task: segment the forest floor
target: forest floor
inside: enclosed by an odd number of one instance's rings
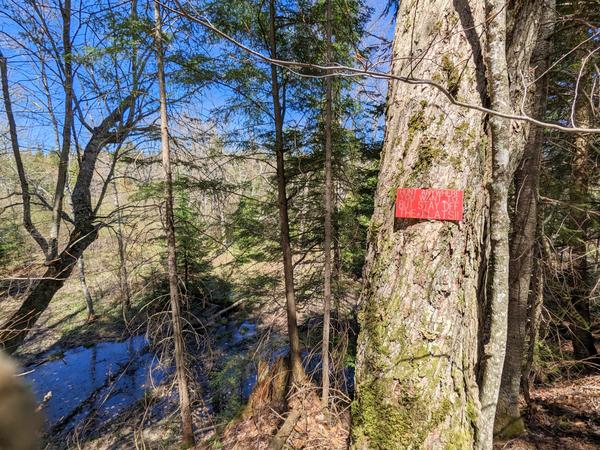
[[[239,403],[246,397],[236,394],[236,401],[229,404],[228,392],[241,392],[248,373],[241,367],[282,349],[286,346],[284,298],[278,287],[268,280],[276,279],[279,266],[255,267],[237,275],[244,283],[231,284],[230,302],[241,297],[248,304],[213,320],[205,331],[212,336],[227,335],[226,347],[217,343],[212,350],[211,377],[203,387],[211,390],[202,393],[208,397],[222,396],[228,403],[221,406],[228,414],[219,413],[200,402],[193,413],[200,440],[199,448],[240,448],[220,438],[226,430],[223,425],[245,406]],[[132,305],[139,316],[128,331],[122,320],[117,281],[106,268],[111,266],[110,258],[99,252],[101,256],[90,262],[90,285],[96,301],[96,321],[87,323],[85,306],[76,277],[71,278],[50,305],[19,355],[23,364],[43,363],[55,353],[61,358],[61,354],[77,347],[116,341],[145,332],[143,308],[138,304]],[[526,416],[527,433],[519,438],[496,443],[495,449],[568,449],[579,450],[600,449],[600,375],[559,380],[549,385],[537,386],[531,391],[532,404]],[[170,387],[164,385],[152,391],[152,407],[148,408],[147,397],[136,403],[112,422],[105,424],[91,439],[85,438],[77,444],[80,449],[128,449],[141,442],[151,443],[152,448],[174,448],[179,430],[178,417],[170,405],[173,399]],[[326,423],[330,420],[322,416],[318,401],[313,399],[305,408],[309,413],[302,416],[292,431],[289,442],[297,449],[310,444],[314,448],[345,448],[349,426],[348,398],[333,428]],[[319,347],[320,323],[320,304],[308,301],[303,304],[300,313],[302,335],[309,352]],[[268,434],[257,437],[262,442],[278,429],[285,420],[281,415],[273,415],[263,430]],[[244,323],[254,326],[253,336],[243,336],[244,347],[242,356],[235,340]],[[8,313],[19,305],[15,298],[3,298],[2,311]],[[348,309],[355,308],[357,287],[349,286]],[[139,282],[136,290],[141,301],[148,297],[143,294],[152,287]],[[216,303],[206,311],[205,318],[224,307]],[[249,422],[249,428],[236,430],[251,439],[254,432]],[[335,438],[327,443],[330,432],[335,432]],[[317,398],[314,392],[308,399]]]
[[[500,442],[495,445],[495,449],[528,450],[585,450],[600,449],[600,375],[590,375],[568,380],[561,380],[547,386],[539,386],[532,390],[531,395],[532,402],[526,414],[526,423],[527,431],[524,435],[506,442]]]
[[[156,299],[163,297],[159,278],[150,273],[138,274],[132,283],[134,320],[126,327],[122,317],[119,285],[113,269],[115,257],[104,250],[104,246],[90,253],[87,265],[88,281],[95,303],[96,317],[94,321],[87,321],[87,312],[78,279],[74,274],[56,295],[16,355],[28,376],[41,377],[47,372],[51,375],[43,389],[53,390],[53,405],[70,395],[81,402],[67,426],[56,434],[54,424],[45,439],[45,449],[83,448],[88,449],[128,449],[135,445],[148,445],[152,448],[169,449],[178,447],[179,422],[172,384],[167,380],[149,389],[144,397],[128,400],[130,407],[105,421],[97,405],[127,396],[132,397],[128,384],[137,383],[144,370],[141,362],[134,362],[132,367],[119,366],[122,362],[111,363],[118,376],[115,382],[102,378],[108,352],[134,338],[142,337],[148,330],[148,318],[156,313]],[[268,263],[237,268],[234,277],[222,271],[202,281],[214,284],[213,289],[226,293],[220,298],[213,296],[196,302],[192,312],[203,319],[197,331],[208,342],[203,349],[192,350],[200,374],[197,399],[194,408],[194,421],[201,448],[221,448],[221,435],[227,422],[244,406],[248,381],[258,362],[287,352],[285,298],[278,282],[280,265]],[[303,339],[307,347],[304,356],[310,365],[318,360],[313,356],[320,350],[320,305],[309,298],[301,303],[299,316]],[[17,309],[20,301],[19,295],[27,290],[27,286],[21,282],[30,272],[30,267],[24,266],[0,275],[8,275],[0,286],[1,320]],[[305,416],[297,423],[295,440],[326,441],[330,430],[326,420]],[[59,373],[79,371],[83,378],[97,372],[98,380],[76,379],[89,386],[69,393],[59,385],[72,383],[66,379],[52,381]],[[216,312],[243,298],[242,303],[225,314],[213,317]],[[350,309],[354,308],[356,282],[348,285]],[[348,434],[348,426],[338,429],[338,441],[344,442]],[[307,411],[320,410],[319,401],[310,401],[311,407]],[[138,356],[142,362],[153,356],[151,351]],[[272,425],[277,431],[280,416],[274,418]],[[44,370],[59,365],[61,372]],[[75,358],[80,365],[71,368]],[[348,423],[349,417],[346,411],[344,421]]]

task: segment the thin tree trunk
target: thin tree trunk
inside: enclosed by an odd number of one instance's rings
[[[48,243],[44,237],[33,223],[31,216],[31,198],[29,186],[21,156],[16,123],[13,112],[8,79],[7,61],[0,50],[0,72],[3,96],[6,115],[9,128],[10,139],[20,184],[23,214],[23,221],[24,227],[39,246],[47,258],[48,253]]]
[[[493,438],[493,428],[506,348],[509,284],[508,280],[509,260],[509,247],[508,238],[510,226],[508,211],[508,194],[511,178],[509,167],[511,152],[511,137],[510,122],[493,115],[489,117],[492,158],[492,179],[490,184],[491,276],[489,290],[490,294],[488,310],[489,318],[489,338],[485,346],[483,358],[481,363],[482,371],[480,386],[481,411],[479,432],[476,437],[476,448],[486,450],[492,448]],[[506,6],[503,0],[486,0],[485,5],[488,18],[486,33],[486,55],[487,77],[491,108],[497,111],[508,113],[512,112],[506,57]]]
[[[227,226],[225,213],[226,211],[226,198],[223,198],[222,194],[218,193],[216,196],[217,204],[219,219],[220,231],[221,241],[224,248],[228,248],[229,245],[227,237]],[[225,177],[225,173],[221,176]]]
[[[116,235],[118,247],[119,261],[119,276],[121,295],[122,316],[125,322],[129,321],[131,305],[131,299],[128,276],[126,252],[126,248],[124,239],[122,222],[123,222],[118,189],[115,181],[113,179],[114,202],[117,212],[117,230]]]
[[[590,279],[590,271],[587,254],[587,244],[589,232],[589,219],[586,212],[574,211],[573,213],[577,229],[575,242],[572,249],[572,263],[570,280],[572,280],[571,295],[570,321],[572,325],[572,339],[575,359],[593,359],[588,362],[597,362],[598,353],[595,347],[594,338],[591,332],[590,295],[591,286]],[[589,179],[590,165],[589,136],[578,134],[575,138],[575,152],[572,163],[572,188],[570,192],[570,199],[571,203],[580,207],[589,201]],[[591,122],[591,115],[590,106],[587,99],[581,101],[577,108],[577,120],[579,126],[589,126]]]
[[[127,253],[123,230],[123,215],[120,207],[119,194],[116,182],[113,178],[114,200],[117,211],[117,238],[119,257],[119,276],[121,295],[121,302],[122,316],[126,327],[131,317],[131,295],[130,291],[127,264]],[[132,71],[132,88],[135,93],[139,90],[138,54],[138,47],[135,38],[132,43],[131,63]],[[138,15],[137,14],[137,0],[131,0],[131,7],[130,11],[131,19],[137,26]],[[133,109],[135,106],[135,98],[132,98],[131,104]]]
[[[540,165],[545,131],[539,127],[535,127],[530,130],[524,150],[524,157],[514,176],[516,201],[513,222],[513,232],[510,248],[508,323],[506,351],[494,427],[496,433],[506,438],[511,437],[524,432],[524,424],[520,414],[519,403],[522,370],[526,344],[526,332],[528,317],[528,308],[531,298],[530,289],[534,275],[534,254],[538,224],[538,206]],[[546,109],[548,79],[544,74],[549,64],[549,39],[553,26],[553,14],[545,13],[545,21],[536,50],[533,56],[533,62],[537,65],[536,73],[540,74],[533,93],[532,113],[535,118],[543,119]],[[549,11],[553,11],[553,7],[549,7]]]
[[[276,167],[278,191],[278,203],[281,246],[282,250],[288,331],[288,336],[290,344],[290,367],[292,374],[292,383],[300,384],[304,381],[305,377],[300,354],[300,343],[297,322],[297,315],[292,257],[290,239],[288,209],[283,141],[283,125],[284,121],[280,97],[280,86],[277,66],[271,64],[271,82],[275,130],[275,139]],[[269,39],[271,58],[277,58],[276,28],[276,17],[275,0],[269,0]]]
[[[71,0],[66,0],[61,7],[61,12],[63,24],[63,33],[62,37],[63,45],[63,67],[64,77],[63,88],[65,93],[64,120],[62,134],[62,144],[59,159],[59,164],[53,204],[52,217],[52,221],[48,243],[49,248],[47,257],[48,261],[54,259],[58,253],[58,240],[62,218],[63,204],[64,195],[68,172],[69,159],[71,147],[71,132],[73,121],[73,82],[71,38],[70,34],[71,18]]]
[[[524,431],[524,424],[520,416],[519,405],[520,381],[525,345],[528,302],[533,264],[533,253],[536,237],[537,207],[537,186],[539,178],[539,165],[542,142],[538,139],[534,142],[530,142],[528,152],[515,177],[516,194],[517,198],[513,228],[514,232],[510,249],[508,321],[510,325],[506,343],[506,353],[496,414],[495,431],[505,437],[511,437]],[[531,134],[537,134],[537,129]]]
[[[190,267],[188,251],[189,250],[185,249],[183,250],[184,254],[183,256],[184,266],[184,288],[186,292],[188,291],[189,277],[189,265]]]
[[[489,298],[486,307],[486,338],[480,363],[480,399],[482,410],[476,444],[477,449],[492,449],[494,424],[505,356],[507,335],[509,288],[509,241],[510,219],[508,213],[508,192],[516,169],[522,158],[529,129],[528,123],[512,126],[511,122],[491,114],[489,120],[492,160],[492,179],[489,186],[490,196],[490,237],[491,249],[490,274],[488,286]],[[491,110],[507,113],[531,109],[531,98],[526,97],[521,80],[531,72],[531,57],[538,42],[539,28],[545,5],[541,2],[529,1],[508,4],[502,0],[484,0],[487,20],[485,25],[487,86]]]
[[[332,130],[333,118],[332,77],[325,77],[325,153],[324,176],[325,180],[324,199],[324,289],[322,353],[322,404],[325,409],[328,405],[330,380],[329,375],[329,350],[331,303],[332,291],[331,287],[332,281],[331,247],[332,233],[332,196],[333,192],[332,171]],[[326,0],[326,32],[327,50],[326,54],[327,66],[332,62],[332,0]]]
[[[534,273],[530,295],[528,314],[528,322],[527,333],[528,337],[527,348],[527,352],[522,372],[521,381],[524,398],[527,405],[531,405],[530,391],[530,387],[532,383],[532,371],[533,363],[536,352],[536,345],[539,333],[543,303],[544,283],[544,274],[542,260],[544,241],[543,225],[538,223],[538,235],[537,250],[534,256]],[[540,217],[537,222],[541,222]]]
[[[87,284],[85,273],[85,267],[84,256],[83,254],[78,258],[79,279],[81,287],[85,297],[88,313],[87,322],[95,320],[95,314],[93,300],[89,288]]]
[[[181,314],[181,305],[178,284],[177,271],[175,231],[173,205],[172,177],[168,127],[166,86],[165,81],[161,15],[159,3],[155,0],[154,4],[155,26],[155,39],[160,98],[160,118],[162,161],[165,179],[165,228],[167,240],[167,255],[170,298],[175,348],[176,375],[178,380],[179,400],[182,425],[182,441],[187,447],[195,444],[185,357],[185,347],[183,337]]]

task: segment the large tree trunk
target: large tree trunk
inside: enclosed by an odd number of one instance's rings
[[[195,444],[185,357],[185,348],[183,336],[181,313],[181,304],[178,284],[177,269],[175,229],[173,206],[173,192],[167,109],[167,101],[164,68],[164,56],[163,52],[161,15],[159,3],[155,0],[154,5],[155,27],[155,39],[160,98],[160,118],[162,161],[165,179],[164,187],[165,203],[165,212],[164,217],[167,245],[168,274],[175,354],[176,374],[178,385],[180,411],[182,423],[182,441],[184,445],[191,446]]]
[[[524,157],[514,176],[515,192],[515,204],[512,225],[513,230],[510,249],[508,325],[506,352],[494,428],[496,432],[504,437],[511,437],[524,431],[524,424],[520,414],[519,403],[522,370],[525,352],[529,302],[531,297],[530,290],[533,281],[534,269],[534,254],[538,225],[538,205],[540,166],[544,135],[544,130],[540,127],[535,127],[530,131],[524,150]],[[536,68],[536,74],[539,78],[535,87],[532,111],[533,116],[542,120],[546,109],[548,79],[544,74],[549,64],[549,37],[553,27],[553,13],[547,13],[542,34],[533,58]]]
[[[391,84],[384,151],[367,258],[358,363],[355,440],[357,447],[382,446],[397,447],[442,446],[461,437],[460,446],[487,449],[492,447],[493,425],[503,366],[507,331],[509,246],[508,192],[513,173],[521,158],[529,128],[491,114],[486,121],[477,111],[453,108],[427,88]],[[507,115],[519,110],[523,94],[518,74],[528,72],[531,54],[536,44],[541,2],[505,3],[497,0],[440,2],[425,5],[403,2],[399,9],[393,56],[393,73],[444,83],[449,94],[470,104],[488,106]],[[393,222],[393,196],[396,187],[440,187],[465,189],[465,212],[462,225],[409,221]],[[488,271],[485,227],[488,210],[491,259]],[[474,362],[478,355],[480,385],[476,397]],[[478,292],[484,300],[479,316],[476,309]],[[483,43],[475,29],[485,22]],[[438,325],[438,317],[444,317],[446,326]],[[485,47],[486,66],[483,62],[482,47]],[[478,348],[477,332],[483,331]],[[463,383],[456,383],[459,373]]]
[[[280,86],[277,67],[271,64],[271,82],[275,131],[275,145],[278,194],[278,204],[281,246],[283,258],[284,278],[286,301],[288,332],[288,336],[290,344],[290,366],[293,383],[301,383],[305,377],[300,354],[300,344],[298,328],[292,257],[290,239],[285,167],[283,140],[283,115],[280,98]],[[269,41],[271,57],[277,59],[276,27],[276,19],[275,0],[269,0]]]
[[[353,446],[357,449],[445,448],[472,448],[480,409],[475,373],[478,327],[478,293],[484,269],[481,264],[485,250],[485,228],[488,199],[486,188],[490,173],[484,115],[477,111],[453,107],[442,94],[432,88],[392,82],[389,87],[386,131],[373,217],[369,232],[358,346],[355,401],[353,405]],[[483,2],[436,0],[432,2],[400,2],[393,49],[392,74],[438,80],[463,101],[480,105],[486,100],[485,74],[480,41],[474,25],[483,22]],[[432,187],[464,190],[464,219],[461,223],[419,220],[394,220],[395,191],[399,187]]]

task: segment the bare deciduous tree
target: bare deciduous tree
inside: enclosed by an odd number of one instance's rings
[[[77,72],[72,68],[73,59],[70,2],[61,3],[59,24],[50,21],[57,19],[37,2],[32,2],[31,8],[11,3],[11,18],[21,28],[23,39],[14,42],[23,53],[39,58],[41,70],[51,61],[60,75],[57,80],[62,87],[65,98],[62,138],[55,190],[52,200],[47,200],[30,185],[21,153],[15,115],[11,98],[6,57],[0,55],[0,71],[3,95],[13,154],[19,177],[24,226],[40,248],[46,260],[44,269],[16,312],[0,328],[0,346],[13,353],[23,341],[40,316],[50,303],[54,295],[63,285],[85,250],[96,238],[103,223],[98,217],[106,189],[112,178],[114,166],[119,159],[121,144],[134,133],[141,121],[155,110],[152,104],[144,101],[144,90],[132,88],[131,77],[134,72],[138,78],[144,73],[145,59],[132,66],[115,68],[114,73],[99,75],[93,70],[94,62],[79,62]],[[86,143],[77,149],[78,170],[71,196],[72,217],[64,211],[63,203],[72,133],[75,129],[75,116],[82,131],[76,141]],[[100,153],[114,148],[111,168],[107,177],[103,178],[99,196],[94,199],[90,191]],[[32,220],[32,196],[36,197],[44,208],[52,213],[53,219],[47,240]],[[104,95],[100,104],[88,96],[94,89],[109,92],[117,85],[120,91]],[[56,218],[73,224],[66,239],[59,239],[60,226]],[[80,84],[91,92],[76,94],[74,88],[74,73],[76,73]],[[58,124],[52,105],[47,105],[56,130]],[[114,52],[98,52],[101,57],[114,57]],[[111,43],[99,41],[93,43],[100,47]],[[147,85],[153,82],[148,76],[142,81]],[[67,240],[60,249],[59,242]],[[48,86],[42,75],[42,84]],[[81,33],[80,24],[75,28]],[[42,45],[45,39],[50,45]],[[60,39],[56,38],[58,27]]]

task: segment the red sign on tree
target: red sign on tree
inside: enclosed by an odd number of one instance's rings
[[[431,219],[438,220],[442,220],[461,221],[463,217],[463,190],[437,189],[409,189],[399,188],[397,194],[395,216],[399,218]]]

